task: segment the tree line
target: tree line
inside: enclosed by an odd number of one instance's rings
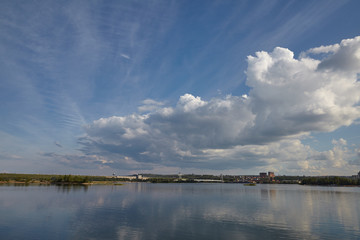
[[[360,185],[360,179],[357,179],[345,177],[332,176],[334,177],[307,177],[302,179],[301,182],[302,185],[335,185],[339,186],[350,185]]]
[[[25,174],[5,173],[0,173],[0,182],[7,183],[13,182],[24,183],[31,183],[54,184],[58,184],[71,183],[75,184],[82,183],[87,183],[95,181],[115,181],[115,179],[109,178],[105,176],[96,176],[74,175],[60,175],[38,174]]]

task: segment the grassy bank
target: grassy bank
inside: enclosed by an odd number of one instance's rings
[[[115,184],[119,184],[117,180],[103,176],[97,176],[75,175],[60,175],[38,174],[27,174],[5,173],[0,173],[0,184],[55,184],[62,185],[71,184],[73,185],[78,184],[82,184],[86,185],[91,184],[108,184],[106,185]]]

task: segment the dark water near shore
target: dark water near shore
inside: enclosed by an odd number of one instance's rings
[[[268,185],[246,186],[239,184],[152,184],[146,183],[138,184],[132,183],[121,186],[92,186],[86,187],[76,186],[0,186],[0,239],[131,239],[272,239],[360,239],[360,187],[321,187],[290,185]]]

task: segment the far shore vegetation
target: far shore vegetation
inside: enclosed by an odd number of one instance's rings
[[[253,186],[257,184],[292,184],[311,185],[334,186],[360,186],[360,177],[356,176],[349,177],[343,176],[278,176],[271,178],[259,178],[259,176],[253,175],[240,176],[224,175],[217,176],[213,175],[198,175],[194,174],[170,175],[141,174],[142,178],[130,178],[115,176],[97,176],[75,175],[61,175],[39,174],[27,174],[5,173],[0,173],[0,184],[41,184],[48,185],[52,184],[57,185],[90,185],[94,184],[109,185],[120,185],[125,182],[138,182],[161,183],[198,183],[202,182],[209,183],[241,183]]]
[[[117,183],[116,179],[111,178],[104,176],[95,176],[73,175],[58,175],[36,174],[27,174],[5,173],[0,173],[0,183],[4,184],[8,183],[9,184],[14,184],[18,183],[25,184],[45,184],[68,185],[77,185],[84,184],[82,185],[91,184],[113,184]]]

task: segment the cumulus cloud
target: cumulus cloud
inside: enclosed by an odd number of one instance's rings
[[[153,164],[205,168],[253,167],[271,165],[276,166],[281,161],[290,161],[294,168],[315,170],[321,167],[313,165],[313,160],[318,165],[322,158],[333,163],[334,168],[345,165],[346,142],[343,138],[333,143],[335,148],[328,152],[319,153],[302,144],[296,137],[308,135],[312,132],[330,132],[342,126],[348,126],[360,118],[360,82],[356,80],[360,69],[360,37],[344,40],[339,44],[310,49],[296,59],[293,52],[285,48],[277,47],[271,52],[258,52],[253,56],[248,56],[247,78],[246,83],[250,88],[250,92],[239,96],[229,96],[207,100],[188,94],[181,96],[175,106],[168,106],[150,99],[145,100],[137,113],[131,115],[102,118],[86,126],[86,134],[79,141],[85,154],[108,157],[122,165],[127,160],[140,165]],[[311,58],[309,54],[319,54],[326,53],[322,59]]]
[[[346,39],[341,41],[340,45],[334,53],[328,57],[319,64],[319,69],[328,70],[339,71],[343,74],[350,75],[358,73],[360,68],[360,36],[353,39]]]
[[[258,52],[255,57],[252,56],[248,57],[247,84],[252,88],[249,93],[251,100],[251,110],[256,116],[256,124],[257,132],[256,136],[263,137],[270,137],[270,140],[275,138],[312,131],[323,131],[327,132],[332,131],[341,126],[348,126],[355,120],[360,117],[358,103],[360,99],[360,84],[356,79],[356,72],[347,71],[347,74],[343,74],[343,69],[335,71],[338,67],[334,66],[332,71],[323,68],[323,62],[329,61],[330,57],[322,61],[309,58],[294,59],[292,51],[282,48],[275,48],[273,52],[269,53],[265,52]],[[341,45],[334,55],[348,50]],[[357,38],[357,48],[360,49],[360,38]],[[352,53],[348,56],[353,59]],[[331,64],[327,64],[330,69]],[[359,64],[360,59],[357,60]]]
[[[140,162],[145,162],[160,163],[168,165],[177,164],[181,161],[190,165],[200,160],[203,156],[202,149],[228,148],[238,144],[242,139],[241,132],[245,132],[251,126],[254,115],[247,109],[247,105],[241,97],[229,96],[223,99],[213,99],[210,101],[204,101],[187,93],[179,99],[178,103],[175,108],[167,107],[145,115],[135,114],[123,117],[114,116],[109,118],[103,118],[95,121],[86,127],[87,135],[79,141],[84,145],[83,150],[88,153],[95,154],[102,152],[118,153],[120,155],[130,157]]]

